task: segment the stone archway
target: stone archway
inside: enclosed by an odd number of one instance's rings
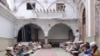
[[[55,25],[49,30],[48,37],[49,44],[50,43],[54,44],[56,42],[59,46],[59,43],[65,41],[70,40],[74,40],[74,36],[72,30],[69,26],[68,26],[64,24],[60,23]]]
[[[37,41],[43,41],[44,37],[44,33],[42,29],[40,29],[42,28],[38,26],[38,25],[30,23],[31,24],[27,24],[25,25],[19,30],[17,38],[17,42],[24,42]]]
[[[81,40],[85,41],[86,33],[86,8],[84,2],[81,2],[80,5],[80,10],[79,8],[80,16],[80,23],[81,21],[80,25],[81,27],[80,28],[81,36]]]

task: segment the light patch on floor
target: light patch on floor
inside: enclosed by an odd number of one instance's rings
[[[6,54],[5,50],[4,52],[0,52],[0,56],[5,56],[5,52]]]
[[[70,53],[66,52],[64,52],[66,51],[60,48],[52,48],[52,50],[54,50],[56,52],[57,56],[72,56]],[[41,50],[37,50],[35,53],[30,55],[31,56],[36,56],[40,51]],[[4,56],[5,52],[0,52],[0,56]],[[45,54],[45,53],[44,52],[44,54]]]
[[[54,48],[55,52],[56,50],[57,56],[73,56],[71,54],[60,48]]]
[[[52,50],[54,50],[56,52],[57,56],[72,56],[70,53],[66,52],[64,52],[66,51],[60,48],[52,48]],[[38,50],[33,54],[30,55],[32,56],[36,56],[36,54],[40,51]],[[45,54],[45,53],[44,52],[44,54]]]

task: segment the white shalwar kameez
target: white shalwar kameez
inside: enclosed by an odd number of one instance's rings
[[[76,31],[75,36],[74,42],[75,42],[79,41],[80,37],[80,34],[81,33],[77,32]]]

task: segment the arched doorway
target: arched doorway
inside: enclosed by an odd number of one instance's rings
[[[58,24],[57,24],[53,26],[50,30],[48,34],[48,41],[53,44],[59,45],[59,43],[65,41],[70,40],[74,40],[74,38],[72,30],[70,27],[64,24],[60,24],[62,23]]]
[[[19,30],[18,35],[17,42],[24,42],[37,41],[43,41],[44,35],[43,31],[38,25],[34,24],[30,24],[32,23],[25,25]]]

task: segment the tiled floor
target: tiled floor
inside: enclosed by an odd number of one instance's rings
[[[64,52],[66,51],[60,48],[54,48],[55,52],[56,50],[57,56],[72,56],[70,53],[66,52]]]
[[[63,49],[59,48],[51,48],[56,52],[57,56],[73,56],[71,54],[64,51]],[[40,50],[37,51],[33,54],[29,56],[36,56],[36,55],[39,51]],[[6,52],[0,52],[0,56],[4,56],[4,53]],[[44,54],[45,54],[45,53],[44,52]]]
[[[0,52],[0,56],[4,56],[5,52],[4,50],[4,52]]]
[[[56,52],[57,56],[72,56],[72,55],[64,51],[63,49],[59,48],[51,48]],[[30,56],[36,56],[36,55],[39,51],[40,50],[37,51],[33,54]],[[45,53],[44,52],[44,54],[45,54]]]

